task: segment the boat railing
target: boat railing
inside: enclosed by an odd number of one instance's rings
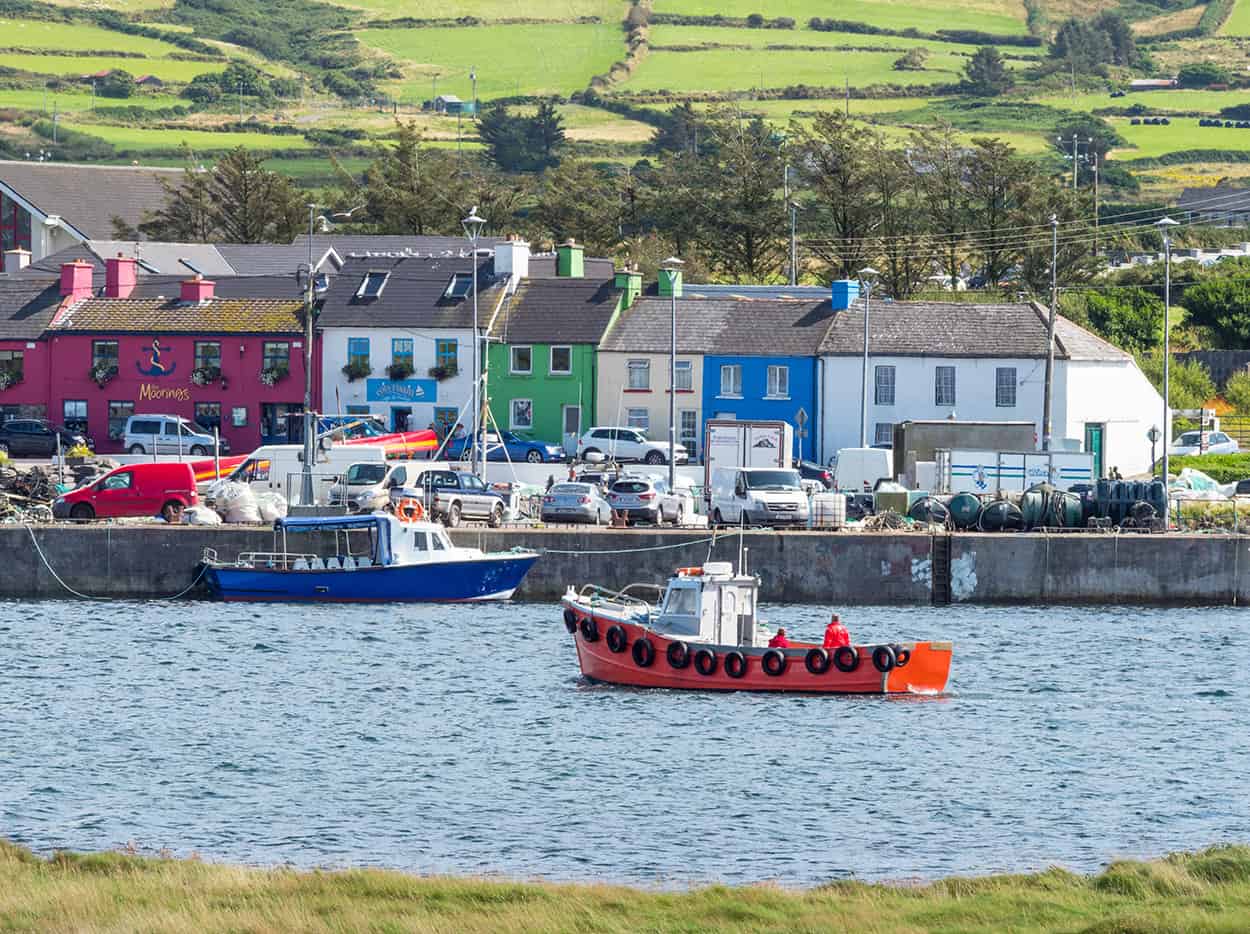
[[[239,554],[235,566],[252,568],[259,567],[280,570],[292,570],[297,562],[303,561],[303,567],[308,567],[318,556],[314,553],[274,552],[244,552]]]
[[[595,606],[610,606],[626,611],[640,611],[649,615],[653,610],[654,605],[643,599],[628,592],[632,589],[641,589],[655,585],[631,584],[619,591],[612,590],[593,584],[587,584],[582,587],[578,594],[579,598]]]

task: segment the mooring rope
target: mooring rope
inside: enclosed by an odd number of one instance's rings
[[[30,536],[34,547],[44,566],[55,580],[70,594],[83,599],[103,601],[115,600],[120,598],[85,594],[69,586],[51,565],[38,542],[33,529],[28,523],[24,525]],[[189,586],[176,594],[169,596],[163,596],[145,599],[162,600],[176,600],[187,594],[199,584],[207,570],[207,565],[202,565],[198,574]]]
[[[703,544],[716,541],[716,537],[714,536],[668,545],[655,546],[627,549],[621,549],[594,551],[586,550],[563,550],[542,548],[532,549],[541,554],[576,555],[604,555],[627,554],[668,550]]]

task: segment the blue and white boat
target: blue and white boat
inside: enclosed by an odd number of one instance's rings
[[[387,513],[319,518],[283,518],[274,523],[274,550],[242,553],[233,564],[219,561],[214,549],[204,549],[204,577],[214,597],[231,601],[356,602],[452,602],[505,600],[510,598],[538,557],[537,553],[521,551],[493,553],[453,545],[442,525],[426,521],[405,522]],[[316,550],[292,550],[287,546],[290,537],[318,533]],[[328,547],[332,535],[333,555]]]

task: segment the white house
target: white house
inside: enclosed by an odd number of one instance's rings
[[[1041,446],[1048,311],[1035,303],[992,304],[872,301],[869,313],[867,444],[891,442],[893,426],[905,420],[1032,421]],[[1162,400],[1128,354],[1064,318],[1057,319],[1051,443],[1057,448],[1094,451],[1101,475],[1116,466],[1124,476],[1147,471],[1152,464],[1148,430],[1156,424],[1166,435]],[[820,349],[821,456],[826,462],[841,448],[860,445],[865,302],[851,295],[849,302],[835,300],[834,318]]]

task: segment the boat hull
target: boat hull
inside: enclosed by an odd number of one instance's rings
[[[368,567],[351,570],[287,570],[207,565],[204,578],[213,596],[226,601],[325,602],[454,602],[507,600],[520,584],[538,556],[525,554],[436,563]]]
[[[772,676],[764,671],[762,659],[768,649],[689,643],[690,653],[707,648],[716,654],[715,670],[706,675],[697,670],[694,662],[677,669],[667,659],[668,646],[677,640],[624,620],[594,615],[599,638],[589,641],[582,630],[581,620],[592,615],[588,608],[566,601],[566,605],[577,617],[577,631],[573,633],[582,674],[589,679],[623,686],[691,690],[854,694],[935,694],[946,689],[953,650],[950,642],[913,642],[893,643],[911,653],[906,664],[886,672],[878,671],[871,658],[876,645],[856,645],[859,661],[855,671],[843,672],[831,663],[825,672],[818,674],[809,671],[804,659],[813,645],[795,645],[783,651],[787,661],[783,673]],[[645,636],[654,646],[654,657],[650,665],[639,665],[632,650],[635,643]],[[732,677],[725,669],[726,654],[739,650],[747,660],[742,677]],[[623,651],[613,652],[605,635],[611,625],[620,625],[627,635]]]

